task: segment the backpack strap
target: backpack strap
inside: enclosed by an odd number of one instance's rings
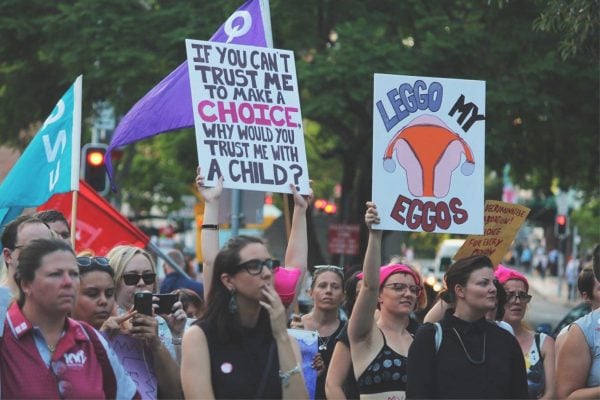
[[[435,334],[434,338],[435,340],[435,344],[436,354],[438,353],[443,337],[443,333],[441,325],[439,322],[435,322],[437,323],[434,323],[435,329]]]
[[[79,323],[83,327],[91,341],[95,351],[96,356],[102,368],[103,380],[103,389],[107,399],[112,399],[116,398],[116,378],[108,357],[106,350],[97,335],[96,331],[91,327],[84,323]]]

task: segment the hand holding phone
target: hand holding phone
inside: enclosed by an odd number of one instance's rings
[[[134,308],[138,313],[150,316],[154,315],[153,314],[153,305],[152,307],[153,294],[149,292],[139,292],[134,294]]]

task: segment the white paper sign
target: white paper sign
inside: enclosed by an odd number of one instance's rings
[[[479,81],[378,74],[374,74],[373,140],[373,200],[377,205],[381,222],[377,227],[386,230],[434,232],[441,233],[481,234],[483,229],[485,145],[485,81]]]
[[[224,186],[228,188],[290,193],[289,184],[295,184],[302,194],[309,194],[309,183],[295,64],[293,51],[201,41],[187,39],[186,44],[199,162],[208,186],[214,185],[220,175],[224,175]]]

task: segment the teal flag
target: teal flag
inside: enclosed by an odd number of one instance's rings
[[[0,186],[0,227],[19,215],[25,207],[36,207],[44,203],[54,194],[78,190],[79,186],[79,175],[81,132],[81,108],[82,78],[80,75],[75,82],[58,102],[42,126],[4,180]]]

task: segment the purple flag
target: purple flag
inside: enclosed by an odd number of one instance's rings
[[[112,189],[116,190],[115,179],[112,166],[111,151],[116,148],[128,144],[166,132],[183,128],[194,126],[192,99],[187,62],[186,60],[135,104],[132,108],[120,121],[114,132],[106,153],[106,166]],[[271,34],[268,1],[260,0],[248,0],[230,16],[209,41],[265,47],[271,47]]]

